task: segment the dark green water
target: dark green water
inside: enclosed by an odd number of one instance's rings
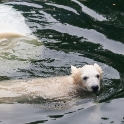
[[[62,75],[66,75],[70,74],[70,65],[74,65],[78,67],[82,66],[86,64],[91,64],[98,63],[102,68],[104,72],[103,76],[102,85],[103,85],[101,91],[98,96],[99,103],[95,104],[96,105],[92,104],[93,100],[90,98],[86,99],[86,103],[81,99],[77,100],[78,103],[70,108],[65,110],[56,110],[44,109],[39,105],[35,105],[31,106],[26,104],[0,104],[0,120],[2,124],[38,124],[42,123],[57,124],[64,124],[62,123],[71,124],[108,124],[112,123],[117,124],[124,124],[124,112],[123,108],[124,102],[124,5],[124,0],[71,0],[31,0],[23,0],[23,2],[16,0],[4,0],[0,3],[2,3],[13,6],[16,9],[22,13],[26,20],[27,25],[29,26],[32,31],[39,39],[44,44],[44,48],[38,55],[33,57],[29,59],[21,57],[19,58],[5,55],[0,57],[0,63],[2,66],[0,70],[0,76],[1,80],[8,79],[12,79],[41,77],[45,77]]]

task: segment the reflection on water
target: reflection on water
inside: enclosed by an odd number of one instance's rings
[[[11,76],[16,72],[20,69],[18,68],[24,69],[28,67],[29,63],[29,61],[34,60],[38,60],[40,57],[42,50],[42,46],[41,42],[38,42],[38,39],[34,36],[29,28],[25,23],[25,19],[22,14],[18,11],[11,7],[13,6],[3,5],[1,3],[0,8],[0,30],[0,52],[1,68],[0,66],[2,76]],[[19,75],[21,76],[20,73]]]
[[[124,113],[123,109],[124,99],[116,99],[118,100],[114,100],[110,103],[94,104],[90,102],[79,106],[75,106],[72,108],[67,110],[59,111],[52,110],[52,111],[44,109],[43,109],[26,104],[0,104],[0,108],[1,112],[0,113],[2,113],[0,117],[1,123],[10,124],[16,123],[20,124],[25,123],[31,124],[32,123],[39,123],[56,124],[60,123],[61,124],[66,123],[71,124],[80,123],[82,122],[86,124],[107,123],[105,124],[112,123],[117,123],[123,124],[124,119],[123,117]]]
[[[14,123],[18,122],[27,123],[58,123],[60,124],[64,122],[71,123],[82,123],[82,119],[85,124],[108,123],[123,123],[123,119],[122,115],[124,114],[121,108],[123,104],[124,92],[124,83],[123,79],[124,73],[124,36],[123,38],[124,30],[124,24],[123,1],[115,1],[107,0],[101,1],[97,0],[93,1],[89,0],[44,0],[40,1],[34,0],[32,1],[28,0],[24,0],[23,2],[16,0],[2,0],[1,4],[2,3],[13,6],[18,12],[19,10],[26,19],[26,23],[30,28],[34,34],[38,37],[41,42],[37,42],[33,40],[23,38],[15,39],[9,43],[0,45],[0,50],[0,76],[0,80],[3,80],[11,78],[15,79],[18,78],[28,78],[45,77],[62,75],[66,75],[70,74],[70,65],[74,65],[78,67],[88,64],[98,63],[102,68],[104,72],[102,83],[102,87],[100,92],[95,100],[95,103],[93,103],[94,100],[92,96],[85,99],[80,98],[72,98],[66,101],[65,105],[61,100],[55,101],[50,101],[48,100],[44,101],[44,99],[38,97],[33,101],[29,98],[30,103],[34,105],[36,108],[26,106],[27,101],[26,100],[27,96],[19,98],[17,102],[25,104],[23,105],[8,105],[8,109],[5,110],[1,109],[0,113],[4,113],[5,117],[1,116],[1,120],[4,122]],[[69,109],[61,111],[55,111],[45,110],[41,108],[51,108],[56,105],[57,107],[59,102],[61,103],[60,106],[68,105],[73,107]],[[11,119],[9,114],[7,114],[8,110],[14,112],[19,109],[22,113],[17,113],[18,117],[19,118],[15,118],[15,114]],[[0,103],[0,108],[7,106]],[[114,113],[116,114],[117,118],[114,118]],[[44,107],[44,103],[47,106],[48,107]],[[44,44],[44,50],[42,44]],[[51,103],[48,106],[47,103]],[[25,115],[22,114],[24,111]],[[119,113],[115,113],[116,111]]]
[[[3,76],[7,76],[11,77],[13,75],[17,76],[17,77],[22,75],[24,74],[19,73],[20,69],[27,69],[30,63],[30,61],[37,60],[39,60],[41,58],[41,54],[43,49],[43,47],[42,43],[41,43],[36,40],[24,37],[20,37],[20,38],[9,39],[9,42],[5,43],[4,41],[4,45],[0,45],[0,64],[1,64],[0,68],[1,72],[0,71],[2,77]]]
[[[85,12],[85,13],[93,18],[94,18],[99,21],[103,21],[107,19],[101,15],[97,13],[91,9],[85,6],[80,2],[76,0],[71,0],[76,3],[81,7],[83,12]]]

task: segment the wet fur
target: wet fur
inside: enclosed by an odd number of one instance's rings
[[[91,70],[89,69],[93,66],[93,68],[96,69],[95,71],[102,75],[102,71],[100,67],[98,65],[99,69],[97,70],[98,69],[94,67],[94,65],[86,65],[86,67],[85,66],[81,68],[77,68],[73,66],[71,67],[72,73],[70,76],[54,77],[46,78],[42,78],[32,79],[27,81],[19,80],[13,80],[6,82],[0,83],[0,97],[16,97],[28,94],[36,96],[38,95],[43,97],[44,98],[53,98],[66,96],[70,95],[74,95],[77,94],[80,89],[81,89],[83,93],[84,88],[85,90],[87,89],[86,85],[83,81],[82,79],[83,69],[84,67],[88,69]],[[2,92],[5,91],[6,93]],[[99,81],[98,83],[100,83]]]

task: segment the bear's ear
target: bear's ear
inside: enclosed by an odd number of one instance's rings
[[[103,73],[102,69],[99,65],[95,63],[94,66],[98,71],[99,72],[101,77],[102,77],[102,73]]]
[[[73,73],[77,72],[78,68],[74,67],[76,66],[71,65],[71,73]]]

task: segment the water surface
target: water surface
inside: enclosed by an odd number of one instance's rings
[[[19,10],[26,19],[26,23],[32,31],[38,38],[41,43],[36,44],[35,40],[31,42],[29,41],[23,42],[23,49],[19,47],[15,49],[16,52],[10,50],[6,51],[1,50],[0,61],[1,66],[0,73],[0,79],[4,81],[6,79],[22,79],[53,76],[66,75],[70,74],[70,65],[80,67],[86,64],[91,64],[98,63],[102,68],[104,72],[103,77],[102,84],[102,88],[96,99],[94,96],[81,99],[83,98],[72,98],[68,100],[63,101],[45,100],[41,98],[34,99],[30,101],[25,100],[25,98],[20,98],[18,102],[21,104],[1,104],[0,105],[1,110],[0,115],[0,119],[1,123],[6,124],[11,124],[16,123],[20,124],[25,123],[30,124],[51,123],[49,124],[74,123],[95,124],[124,123],[124,113],[123,109],[124,95],[124,38],[124,13],[123,9],[124,1],[120,0],[121,1],[102,0],[104,1],[94,0],[95,1],[87,0],[44,0],[40,1],[36,0],[31,1],[29,0],[23,0],[23,2],[16,0],[4,0],[0,3],[9,5],[14,7],[18,12]],[[40,49],[42,44],[45,44],[42,50]],[[27,49],[32,48],[30,53]],[[36,49],[33,49],[34,44]]]

